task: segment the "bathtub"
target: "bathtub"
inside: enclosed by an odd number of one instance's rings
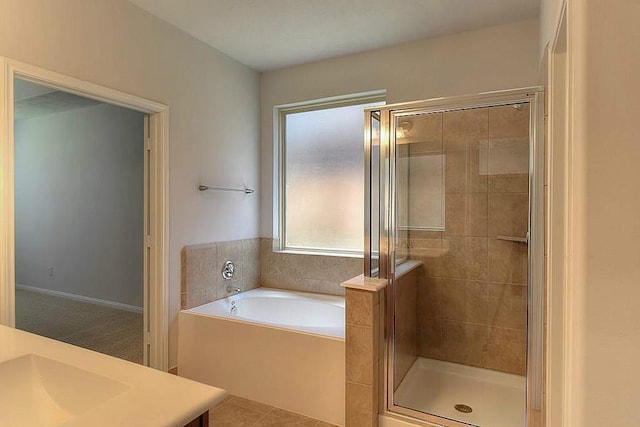
[[[179,313],[179,334],[178,365],[179,375],[228,390],[231,394],[253,400],[338,425],[344,425],[345,374],[344,311],[344,297],[262,288],[258,288],[187,310]]]

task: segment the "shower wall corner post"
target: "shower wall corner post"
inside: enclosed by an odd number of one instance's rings
[[[345,427],[359,426],[368,427],[377,427],[381,410],[380,393],[382,386],[381,372],[384,362],[383,352],[384,348],[383,324],[384,312],[384,292],[386,285],[386,280],[368,277],[361,275],[341,284],[345,289],[345,413]]]
[[[15,241],[14,218],[14,159],[13,112],[14,104],[13,83],[15,78],[50,87],[80,96],[145,113],[149,115],[147,134],[150,142],[146,148],[145,209],[144,228],[145,232],[144,259],[144,342],[145,352],[144,363],[163,372],[169,370],[168,343],[169,317],[169,200],[168,196],[169,186],[168,174],[169,158],[169,107],[166,105],[11,59],[0,56],[0,300],[0,324],[15,327]]]

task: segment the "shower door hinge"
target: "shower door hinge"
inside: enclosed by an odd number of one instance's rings
[[[145,242],[146,248],[151,248],[151,237],[150,235],[146,235],[145,238]]]

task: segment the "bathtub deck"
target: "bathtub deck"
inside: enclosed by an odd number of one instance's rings
[[[418,358],[401,383],[395,393],[395,403],[400,406],[439,416],[457,420],[481,427],[523,427],[525,410],[525,377],[424,358]],[[457,404],[464,404],[472,407],[473,412],[467,414],[459,412],[453,407]]]

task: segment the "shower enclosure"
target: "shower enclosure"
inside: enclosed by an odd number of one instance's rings
[[[449,426],[531,427],[538,424],[542,405],[542,324],[543,304],[541,268],[542,258],[542,171],[542,154],[537,143],[541,124],[540,89],[536,88],[368,108],[365,112],[366,206],[365,275],[387,279],[385,327],[386,358],[384,406],[388,412]]]

